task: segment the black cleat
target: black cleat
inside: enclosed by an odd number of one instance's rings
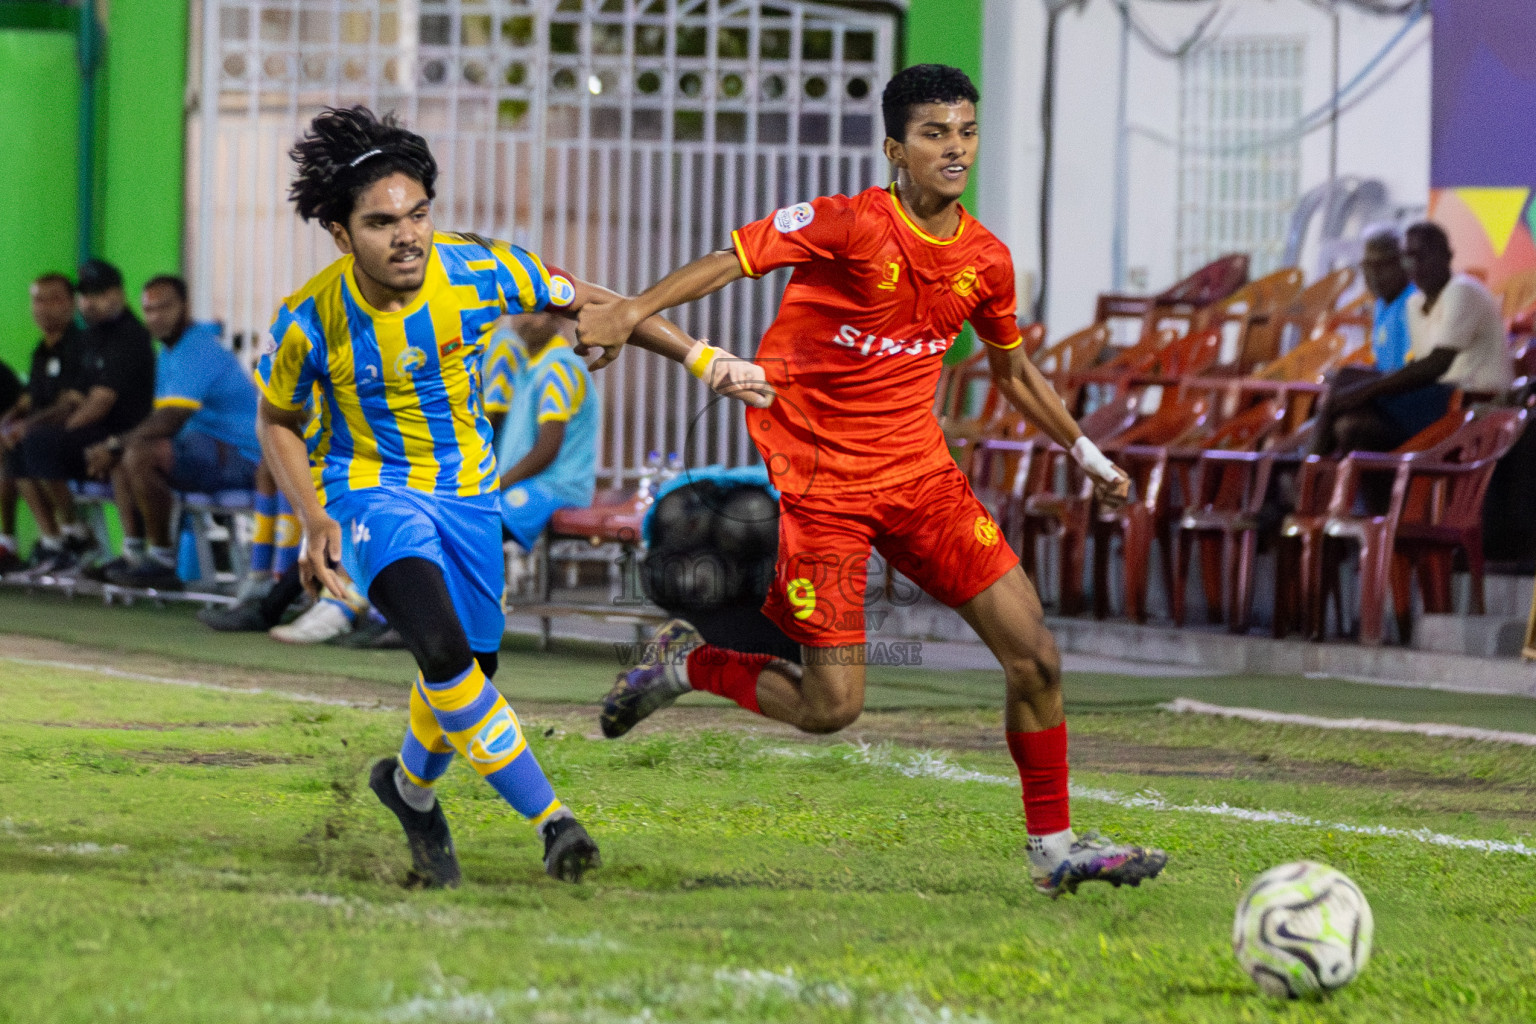
[[[262,602],[258,599],[246,599],[233,606],[215,606],[201,609],[196,616],[200,622],[212,629],[225,632],[264,632],[275,624],[267,619],[262,610]]]
[[[391,649],[402,649],[406,646],[400,634],[384,620],[364,615],[363,620],[354,630],[330,641],[331,645],[354,649],[386,650]]]
[[[601,867],[600,853],[597,846],[581,824],[573,817],[562,817],[550,822],[543,830],[545,843],[544,866],[547,874],[559,880],[575,883],[579,883],[587,869]]]
[[[439,802],[435,802],[430,812],[420,812],[409,806],[401,796],[395,782],[395,773],[399,766],[397,758],[392,756],[376,762],[370,774],[369,785],[384,806],[396,815],[404,830],[412,856],[414,874],[429,888],[456,888],[461,880],[461,874],[448,824]]]
[[[688,653],[705,641],[691,624],[679,619],[672,619],[660,626],[635,667],[621,673],[601,704],[600,725],[605,737],[611,739],[620,737],[649,715],[672,704],[679,697],[691,691],[688,683],[677,680],[668,670],[670,665],[685,663]]]

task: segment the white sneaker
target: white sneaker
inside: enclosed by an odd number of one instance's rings
[[[353,630],[353,621],[344,606],[332,599],[323,599],[316,602],[310,609],[288,624],[274,627],[268,631],[271,637],[281,642],[293,644],[314,644],[323,643]]]

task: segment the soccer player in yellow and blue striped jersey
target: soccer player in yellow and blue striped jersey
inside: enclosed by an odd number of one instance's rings
[[[356,106],[320,113],[291,153],[299,169],[290,193],[302,219],[322,222],[343,255],[280,307],[259,365],[259,433],[266,459],[301,521],[306,546],[300,565],[307,585],[345,594],[348,576],[399,632],[419,665],[401,754],[375,763],[369,786],[402,823],[417,871],[430,885],[456,885],[460,876],[448,824],[432,787],[458,753],[542,833],[548,873],[573,882],[598,861],[598,848],[549,785],[511,708],[491,682],[504,623],[500,605],[504,574],[495,461],[481,388],[486,336],[502,314],[541,310],[573,313],[588,301],[614,294],[561,273],[514,245],[434,230],[430,211],[437,169],[423,138]],[[652,318],[637,328],[631,341],[681,363],[697,343],[664,319]],[[317,387],[319,424],[306,445],[307,399]],[[621,345],[612,345],[594,366],[616,359]]]
[[[587,507],[593,501],[602,413],[602,400],[583,361],[560,331],[570,322],[548,314],[533,313],[516,316],[516,329],[527,350],[514,382],[511,406],[498,447],[502,519],[508,533],[525,550],[531,550],[556,510],[568,507]]]
[[[499,438],[502,425],[513,401],[516,377],[526,369],[528,357],[524,344],[512,324],[509,316],[498,321],[490,335],[485,358],[482,385],[483,402],[487,416]]]

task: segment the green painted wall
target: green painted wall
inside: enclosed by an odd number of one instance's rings
[[[941,63],[959,67],[979,83],[982,70],[982,41],[984,0],[911,0],[908,11],[905,37],[907,64],[926,63]]]
[[[905,64],[939,63],[957,67],[966,72],[980,89],[982,78],[982,44],[984,0],[910,0],[904,34]],[[960,339],[946,356],[945,363],[954,364],[969,355],[974,345],[973,330],[967,325]],[[977,175],[973,169],[963,201],[968,208],[975,209]],[[982,110],[986,109],[984,96]]]
[[[0,181],[6,182],[13,199],[8,215],[9,239],[0,248],[0,356],[21,374],[38,336],[30,317],[28,286],[37,275],[51,270],[72,273],[75,265],[78,77],[74,33],[67,29],[0,28],[0,120],[4,121],[6,138],[0,146]]]
[[[104,142],[98,154],[98,197],[97,252],[122,268],[129,298],[136,307],[142,283],[157,274],[181,271],[184,203],[184,101],[188,47],[188,0],[112,0],[105,16],[106,49],[99,96]]]

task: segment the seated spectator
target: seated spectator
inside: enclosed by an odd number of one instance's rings
[[[219,340],[220,329],[213,323],[194,323],[189,319],[186,284],[177,276],[154,277],[143,289],[142,306],[148,330],[163,346],[155,370],[153,411],[129,431],[110,435],[86,451],[87,468],[94,476],[111,478],[123,525],[123,555],[102,568],[106,580],[117,585],[162,590],[180,590],[171,522],[175,491],[210,492],[252,490],[261,454],[255,431],[257,396],[254,380]]]
[[[40,275],[30,286],[31,314],[42,335],[32,355],[26,392],[0,420],[0,440],[7,491],[14,485],[25,495],[43,539],[33,551],[33,566],[44,572],[62,557],[71,558],[89,547],[90,533],[77,521],[67,484],[40,484],[33,482],[27,456],[34,435],[45,435],[62,427],[83,401],[85,387],[85,336],[76,322],[76,294],[74,284],[61,273]],[[5,548],[7,571],[15,568],[14,518],[8,515],[0,545]],[[74,551],[66,557],[62,526],[69,526]],[[45,481],[49,462],[45,458],[37,471]]]
[[[515,378],[527,361],[526,350],[513,325],[513,315],[503,315],[495,323],[483,361],[482,386],[482,398],[485,412],[495,434],[495,446],[499,448],[503,425],[511,404]]]
[[[560,331],[572,326],[569,320],[550,313],[523,313],[512,318],[526,349],[527,363],[518,367],[498,453],[503,524],[510,535],[524,550],[531,550],[553,514],[561,508],[589,506],[593,500],[598,436],[602,419],[601,401],[585,363]]]
[[[1373,236],[1366,241],[1361,267],[1367,288],[1375,298],[1371,340],[1375,369],[1384,372],[1395,372],[1404,366],[1411,343],[1407,318],[1409,301],[1419,293],[1408,277],[1399,240],[1395,233],[1385,232]]]
[[[1398,371],[1330,389],[1319,415],[1313,450],[1318,453],[1392,450],[1445,414],[1454,388],[1476,395],[1500,394],[1509,388],[1514,377],[1499,305],[1483,284],[1469,275],[1452,275],[1452,251],[1443,229],[1427,221],[1408,228],[1404,245],[1404,264],[1417,292],[1408,299],[1408,323],[1411,342],[1406,364]]]
[[[0,458],[0,574],[15,571],[23,567],[17,552],[16,531],[16,512],[18,497],[14,482],[6,471],[4,460]],[[8,364],[0,359],[0,426],[5,423],[24,395],[24,385]]]

